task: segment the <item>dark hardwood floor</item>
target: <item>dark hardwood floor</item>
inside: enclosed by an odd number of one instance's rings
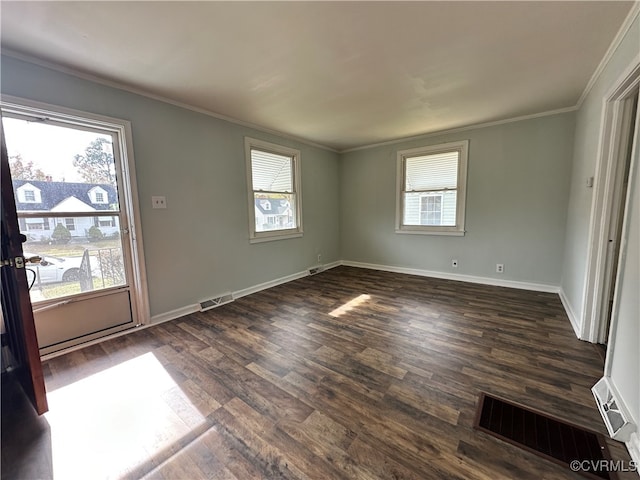
[[[606,434],[589,389],[602,375],[602,364],[593,346],[576,339],[557,295],[486,286],[345,267],[340,267],[255,294],[208,312],[198,313],[66,354],[44,364],[50,412],[38,420],[37,440],[18,442],[3,430],[3,478],[32,478],[33,472],[54,478],[251,479],[255,478],[312,479],[549,479],[582,478],[575,473],[472,428],[480,391],[485,391]],[[630,460],[620,443],[608,441],[613,459]],[[35,456],[42,467],[33,469]],[[638,478],[631,472],[620,478]]]

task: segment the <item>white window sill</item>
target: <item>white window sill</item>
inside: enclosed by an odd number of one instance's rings
[[[271,241],[281,240],[294,238],[298,238],[303,236],[303,232],[291,232],[293,233],[275,234],[262,236],[252,237],[248,240],[251,244],[255,243],[259,243]]]
[[[466,232],[464,231],[451,231],[444,230],[440,231],[430,230],[418,230],[400,229],[396,229],[395,233],[401,234],[424,235],[452,236],[464,236]]]

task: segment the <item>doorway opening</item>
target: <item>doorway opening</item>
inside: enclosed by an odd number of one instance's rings
[[[626,215],[629,173],[633,167],[634,152],[638,147],[639,113],[638,102],[640,79],[640,63],[629,70],[606,97],[603,128],[599,158],[596,167],[590,229],[590,235],[585,292],[585,305],[584,318],[580,338],[595,343],[604,345],[605,350],[609,340],[609,334],[615,327],[615,320],[612,316],[619,260],[624,251],[622,233]]]
[[[49,354],[145,323],[149,316],[141,236],[139,223],[130,125],[125,121],[4,97],[1,106],[3,124],[20,233],[26,237],[23,247],[24,256],[34,260],[26,265],[40,354]]]

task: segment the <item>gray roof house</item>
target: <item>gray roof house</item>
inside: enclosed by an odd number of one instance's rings
[[[13,180],[14,192],[19,219],[20,231],[26,235],[30,241],[48,241],[57,225],[62,223],[68,229],[72,237],[86,237],[90,228],[95,225],[104,235],[115,234],[119,228],[118,216],[108,213],[117,208],[118,203],[117,192],[114,186],[106,184],[99,184],[26,180]],[[77,213],[96,212],[96,216],[77,216],[71,215],[67,218],[51,217],[45,214],[62,212]],[[20,217],[20,213],[36,213],[41,211],[44,217]]]

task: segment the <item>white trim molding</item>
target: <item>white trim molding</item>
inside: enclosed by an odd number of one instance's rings
[[[561,287],[558,293],[562,304],[569,319],[575,334],[577,338],[580,338],[581,330],[580,323],[563,289]]]
[[[421,276],[479,284],[511,288],[550,293],[559,293],[560,287],[555,285],[543,284],[508,280],[504,280],[488,277],[484,277],[435,271],[420,269],[366,263],[349,261],[342,261],[341,264],[346,266],[399,273]]]
[[[579,338],[595,343],[604,341],[605,334],[601,324],[607,320],[601,317],[608,293],[609,279],[606,274],[612,260],[611,256],[609,239],[612,217],[618,207],[615,203],[616,181],[619,176],[620,167],[625,151],[621,146],[621,141],[629,132],[624,130],[629,126],[624,122],[632,102],[631,98],[640,81],[640,56],[637,56],[604,97],[598,151],[596,162],[595,178],[590,217],[586,275],[583,292],[584,306]],[[611,332],[615,329],[613,318]]]
[[[106,79],[99,76],[64,66],[33,56],[17,52],[3,47],[0,51],[2,55],[49,69],[108,87],[128,92],[177,107],[206,115],[233,124],[252,129],[261,132],[302,143],[306,145],[336,153],[340,153],[336,149],[317,143],[307,139],[238,119],[196,106],[182,102],[135,87],[125,83]]]
[[[636,1],[631,8],[627,16],[620,27],[617,33],[606,52],[587,84],[576,105],[577,109],[579,109],[597,81],[607,65],[622,42],[629,30],[631,26],[640,13],[640,2]]]
[[[306,270],[281,277],[232,292],[233,299],[236,299],[274,287],[286,283],[311,275],[308,268]],[[187,305],[164,313],[154,315],[151,319],[151,325],[157,324],[172,320],[200,311],[200,304]],[[325,271],[334,268],[343,264],[340,260],[320,266]],[[313,266],[318,268],[318,265]]]
[[[200,311],[200,307],[199,304],[191,304],[183,307],[159,314],[151,316],[151,325],[155,325],[169,321]]]
[[[625,444],[628,450],[632,460],[636,463],[636,465],[640,466],[640,433],[636,431],[631,434],[629,440]]]

